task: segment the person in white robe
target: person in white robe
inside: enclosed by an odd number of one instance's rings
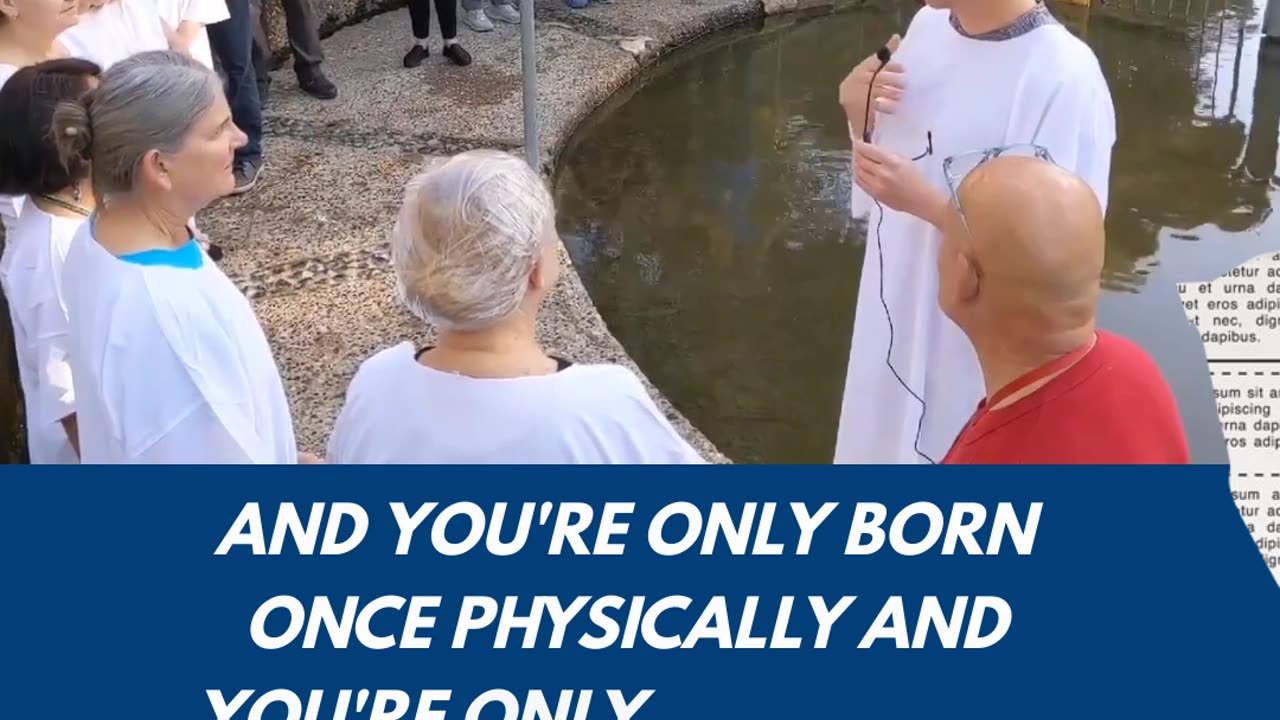
[[[841,102],[847,114],[854,147],[853,214],[867,217],[867,239],[834,459],[835,463],[892,464],[936,463],[944,456],[985,390],[972,344],[939,308],[937,254],[946,213],[954,213],[943,168],[950,157],[952,177],[962,177],[988,150],[1033,144],[1047,149],[1055,162],[1087,180],[1106,209],[1115,123],[1114,103],[1092,50],[1061,25],[1036,0],[931,0],[916,15],[901,42],[896,36],[886,44],[892,55],[875,80],[870,112],[866,113],[870,74],[882,64],[874,55],[853,71],[841,88]],[[863,142],[864,121],[869,117],[871,143]]]
[[[23,396],[29,461],[34,464],[70,464],[78,462],[74,388],[69,360],[68,321],[64,297],[63,264],[71,240],[95,204],[86,164],[63,165],[48,131],[55,111],[62,102],[75,102],[97,85],[100,69],[89,61],[66,58],[42,62],[19,69],[0,90],[0,126],[7,130],[0,138],[0,191],[28,198],[23,212],[7,235],[0,263],[0,284],[7,302]]]
[[[404,301],[416,316],[440,329],[435,344],[418,349],[406,341],[379,352],[362,364],[352,382],[328,446],[327,462],[338,464],[699,464],[706,461],[673,428],[632,370],[613,364],[580,364],[545,353],[536,336],[539,311],[560,270],[553,200],[542,179],[523,159],[496,150],[464,153],[411,180],[391,243],[392,262]]]
[[[19,69],[42,61],[66,56],[67,51],[58,41],[59,35],[79,21],[79,6],[75,0],[9,0],[0,4],[0,88]],[[0,194],[0,225],[10,234],[21,212],[26,197]]]
[[[225,0],[151,0],[157,3],[161,17],[169,33],[170,48],[187,53],[210,69],[214,69],[214,62],[206,26],[227,20],[230,16]]]
[[[106,70],[116,63],[132,55],[145,51],[169,49],[171,44],[158,0],[109,0],[104,3],[93,2],[82,12],[79,23],[59,35],[59,41],[72,56],[93,61]]]
[[[68,252],[64,272],[82,461],[88,464],[115,463],[293,463],[299,460],[287,399],[271,349],[247,299],[204,253],[189,231],[186,219],[231,190],[233,154],[246,138],[234,125],[217,76],[197,61],[177,52],[156,50],[122,60],[104,73],[101,85],[88,101],[59,110],[52,128],[64,155],[90,162],[99,209],[79,230]]]

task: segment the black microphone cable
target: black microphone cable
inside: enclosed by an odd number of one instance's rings
[[[902,388],[921,405],[921,410],[913,445],[915,453],[930,464],[938,464],[935,460],[920,449],[920,439],[922,432],[923,420],[928,407],[926,401],[910,387],[893,365],[891,359],[895,333],[893,322],[884,291],[884,260],[881,230],[886,210],[877,199],[872,198],[879,212],[875,229],[877,252],[877,257],[879,264],[879,294],[889,328],[889,340],[885,361],[886,365]],[[879,65],[872,74],[868,87],[864,115],[863,142],[871,144],[870,116],[872,96],[876,79],[892,58],[892,51],[885,45],[879,49],[876,54]],[[929,132],[927,150],[914,160],[918,160],[932,153],[932,138]]]

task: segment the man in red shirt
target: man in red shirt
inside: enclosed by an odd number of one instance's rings
[[[941,307],[972,341],[982,369],[988,393],[942,462],[952,464],[1186,464],[1190,453],[1174,397],[1154,361],[1134,343],[1095,328],[1105,241],[1103,217],[1096,196],[1085,182],[1062,168],[1036,157],[1005,155],[978,165],[956,189],[958,213],[943,240],[939,258]]]

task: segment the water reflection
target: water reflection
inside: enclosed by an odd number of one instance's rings
[[[908,23],[917,3],[905,1],[831,16],[759,24],[682,54],[587,123],[564,154],[557,190],[563,235],[582,276],[610,327],[660,388],[725,451],[739,461],[828,462],[833,443],[865,233],[849,219],[849,136],[833,94],[847,69]],[[1164,28],[1061,6],[1054,10],[1097,51],[1115,96],[1119,136],[1114,162],[1109,235],[1104,323],[1131,334],[1156,354],[1179,393],[1198,459],[1225,460],[1199,345],[1172,297],[1174,282],[1208,278],[1280,242],[1270,217],[1280,106],[1279,68],[1258,52],[1255,0],[1232,0],[1222,12]]]

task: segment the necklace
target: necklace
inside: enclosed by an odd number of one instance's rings
[[[44,200],[63,209],[80,215],[84,217],[88,217],[92,214],[90,210],[74,203],[66,201],[51,195],[42,193],[38,196]]]

